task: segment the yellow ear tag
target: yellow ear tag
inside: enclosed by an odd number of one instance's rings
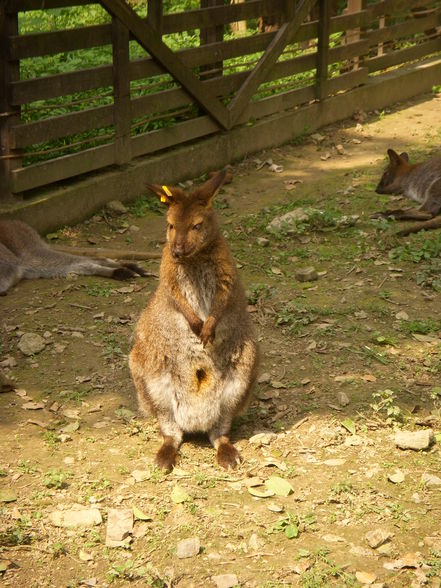
[[[164,186],[161,186],[163,190],[168,197],[172,197],[172,193],[171,192],[166,185],[162,185]],[[162,201],[162,198],[161,199]]]
[[[165,196],[161,196],[160,199],[161,202],[165,203],[166,201],[166,200]]]

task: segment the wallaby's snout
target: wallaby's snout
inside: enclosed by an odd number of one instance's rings
[[[172,243],[171,247],[171,251],[173,258],[178,259],[185,257],[188,254],[185,242],[181,241],[176,241]]]

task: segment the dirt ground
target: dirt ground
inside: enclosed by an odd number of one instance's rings
[[[404,202],[375,194],[374,188],[386,163],[386,148],[406,150],[415,161],[435,153],[441,139],[441,95],[428,95],[387,111],[367,114],[321,130],[318,136],[302,136],[291,144],[249,158],[233,167],[234,181],[217,197],[219,220],[240,268],[262,348],[261,376],[251,408],[235,423],[233,439],[244,460],[235,472],[220,471],[215,462],[215,454],[205,437],[190,439],[182,445],[178,467],[167,476],[151,464],[160,442],[155,420],[141,420],[126,360],[136,319],[158,281],[155,275],[123,284],[96,277],[21,282],[0,301],[1,323],[0,367],[16,381],[17,391],[0,394],[0,586],[62,587],[128,585],[196,587],[209,586],[279,587],[284,586],[440,586],[441,564],[441,402],[440,231],[397,239],[397,223],[370,219],[370,213]],[[50,236],[56,243],[86,246],[104,246],[161,251],[166,226],[152,199],[143,199],[122,216],[97,215],[88,222]],[[399,450],[394,439],[399,429],[410,432],[433,429],[433,444],[426,450]],[[265,228],[272,219],[300,206],[309,217],[292,228],[269,233]],[[45,340],[43,351],[26,357],[18,347],[25,333],[36,333]],[[129,526],[121,546],[108,545],[116,509]],[[311,266],[318,271],[318,281],[300,282],[295,272]],[[196,554],[181,560],[179,541],[193,538]],[[85,517],[81,526],[69,526],[69,516]],[[282,172],[271,172],[267,160],[284,167]],[[143,265],[157,276],[157,260]]]

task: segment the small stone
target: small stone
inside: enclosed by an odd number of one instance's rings
[[[324,461],[323,463],[328,466],[333,467],[343,465],[346,461],[346,459],[342,458],[332,458],[334,459],[329,459]]]
[[[403,449],[422,450],[426,449],[430,447],[434,440],[434,434],[432,429],[424,429],[426,430],[416,431],[412,432],[403,430],[401,431],[397,431],[395,435],[395,443],[399,448]]]
[[[393,535],[388,531],[379,528],[369,532],[364,536],[367,542],[372,549],[376,549],[390,539]]]
[[[220,575],[211,577],[214,583],[215,583],[217,588],[232,588],[238,585],[238,580],[236,574],[224,574]]]
[[[191,558],[199,554],[201,546],[199,538],[190,538],[179,541],[177,545],[177,550],[176,554],[179,559]]]
[[[58,435],[57,439],[62,443],[65,443],[69,441],[72,441],[72,437],[69,434],[63,433],[59,435]]]
[[[395,484],[399,484],[405,481],[405,477],[404,473],[400,470],[396,468],[395,472],[388,475],[388,480],[393,483]]]
[[[151,478],[151,474],[149,470],[135,470],[131,472],[131,476],[135,479],[135,482],[142,482],[147,480]]]
[[[49,519],[52,524],[57,527],[72,528],[82,527],[84,528],[98,525],[102,523],[102,519],[100,511],[97,508],[87,509],[79,507],[80,508],[62,511],[57,510],[49,514]]]
[[[311,134],[311,138],[314,142],[319,143],[323,142],[323,141],[327,138],[319,133],[313,133],[315,134]]]
[[[133,530],[133,513],[132,509],[117,509],[109,508],[108,511],[107,530],[106,537],[106,546],[111,547],[126,547],[130,540],[130,536]]]
[[[248,542],[248,547],[250,550],[257,551],[263,547],[265,543],[262,539],[260,539],[256,533],[253,533],[250,537],[249,541]]]
[[[367,585],[372,585],[378,577],[374,574],[370,573],[361,571],[357,571],[355,575],[356,575],[356,579],[362,584]]]
[[[18,347],[23,354],[27,356],[32,356],[39,353],[45,349],[46,343],[42,337],[36,333],[24,333],[20,339]]]
[[[67,465],[71,465],[75,463],[75,458],[71,456],[67,456],[63,459],[63,463]]]
[[[270,432],[261,432],[263,433],[258,433],[252,436],[249,440],[249,444],[254,444],[260,446],[264,445],[268,445],[274,440],[277,438],[277,434]]]
[[[400,312],[396,313],[395,318],[399,320],[408,321],[409,319],[409,315],[404,311],[398,311]]]
[[[318,280],[318,274],[314,267],[310,266],[309,267],[303,268],[296,270],[295,276],[298,281],[303,282],[307,282],[314,281]]]
[[[427,473],[426,473],[422,475],[421,480],[427,487],[433,486],[437,486],[441,485],[441,478],[435,475]]]
[[[346,153],[346,152],[343,146],[344,145],[339,144],[337,145],[336,146],[336,151],[341,155],[347,154]]]
[[[127,209],[123,203],[121,201],[117,200],[111,200],[113,201],[109,201],[106,205],[106,210],[107,210],[112,213],[119,214],[123,214],[127,213]]]
[[[441,552],[441,536],[427,536],[429,537],[424,537],[424,544],[434,550],[434,551]]]
[[[88,562],[89,561],[93,561],[93,555],[84,551],[85,550],[79,550],[78,556],[79,554],[79,559],[82,561]]]
[[[308,221],[313,214],[321,213],[318,209],[311,208],[305,209],[301,208],[297,208],[281,216],[276,217],[267,225],[266,230],[270,233],[278,233],[281,229],[286,230],[289,232],[297,232],[296,225],[303,222]]]
[[[262,247],[268,247],[270,244],[270,240],[264,237],[258,237],[257,240],[257,244]]]
[[[260,384],[268,384],[271,380],[271,374],[267,373],[265,373],[260,376],[259,375],[258,382]]]
[[[346,393],[342,391],[338,391],[337,394],[337,400],[340,406],[344,407],[348,405],[350,402],[350,400]]]
[[[130,225],[129,230],[131,232],[138,232],[140,231],[140,227],[136,225]]]

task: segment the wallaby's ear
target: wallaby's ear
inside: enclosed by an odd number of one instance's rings
[[[400,154],[400,158],[406,161],[407,162],[409,161],[409,157],[407,153],[408,152],[403,152]]]
[[[391,163],[394,165],[399,165],[401,162],[400,156],[392,149],[388,149],[387,152],[388,155]]]
[[[197,191],[197,196],[199,200],[203,201],[206,207],[210,207],[213,199],[227,179],[227,171],[224,169],[214,174],[211,178],[201,185]]]
[[[165,185],[160,185],[147,183],[146,186],[152,191],[153,191],[160,200],[163,203],[168,207],[176,201],[176,193],[175,195],[173,189]]]

